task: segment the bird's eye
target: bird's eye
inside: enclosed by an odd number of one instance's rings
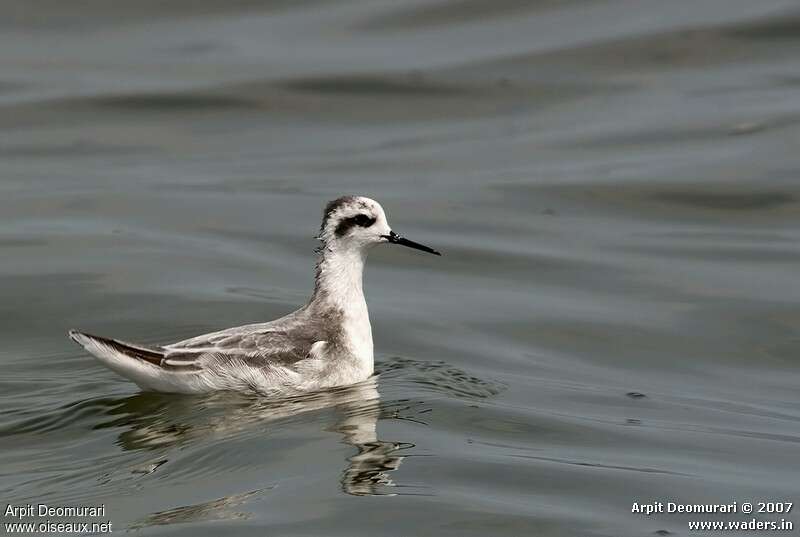
[[[365,214],[359,214],[352,218],[355,224],[361,227],[368,227],[375,223],[375,218],[370,217]]]

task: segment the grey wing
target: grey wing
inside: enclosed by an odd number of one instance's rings
[[[164,366],[197,368],[201,367],[206,358],[213,356],[215,361],[224,358],[241,360],[254,367],[261,367],[269,365],[290,365],[305,358],[316,341],[312,334],[306,334],[299,330],[294,330],[294,322],[272,322],[233,328],[193,338],[163,347],[165,354],[163,362]]]
[[[284,331],[292,325],[292,316],[288,316],[271,322],[251,324],[231,328],[198,336],[171,344],[162,346],[166,351],[192,350],[196,351],[205,348],[212,349],[228,341],[234,341],[236,337],[245,337],[249,335],[273,331]]]

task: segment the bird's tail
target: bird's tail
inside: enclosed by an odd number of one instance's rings
[[[72,329],[68,336],[74,341],[79,344],[102,363],[117,373],[133,381],[141,387],[147,389],[154,389],[158,391],[171,391],[163,389],[162,385],[170,375],[160,366],[164,354],[155,350],[108,338],[83,333]]]

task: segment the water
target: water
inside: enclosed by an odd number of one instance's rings
[[[260,2],[85,2],[80,5],[9,0],[0,25],[0,298],[0,408],[0,494],[5,504],[104,505],[115,532],[136,528],[141,535],[608,535],[687,534],[687,521],[751,517],[631,514],[632,502],[715,503],[799,499],[797,455],[800,432],[800,325],[799,244],[800,14],[794,1],[609,1]],[[443,251],[441,259],[400,248],[375,249],[365,280],[380,376],[366,385],[290,401],[270,401],[234,394],[194,397],[147,394],[105,369],[64,337],[70,327],[147,343],[167,342],[228,326],[276,318],[303,303],[312,287],[314,237],[325,201],[347,192],[371,196],[382,202],[396,231]]]

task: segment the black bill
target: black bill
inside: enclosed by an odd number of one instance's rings
[[[423,251],[429,253],[441,256],[440,252],[439,252],[429,247],[404,238],[392,231],[391,231],[389,235],[383,235],[383,237],[387,239],[389,243],[401,245],[411,248]]]

